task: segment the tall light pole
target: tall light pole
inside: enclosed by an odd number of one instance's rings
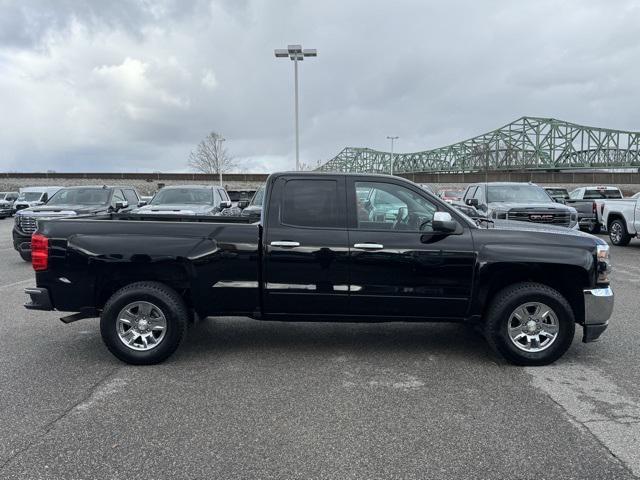
[[[217,159],[219,175],[219,178],[220,186],[223,186],[222,171],[222,167],[221,163],[223,153],[222,150],[222,144],[226,139],[221,136],[217,139],[219,143]]]
[[[317,49],[302,49],[302,45],[288,45],[287,49],[275,49],[274,51],[276,58],[285,58],[287,57],[294,62],[294,76],[295,118],[295,132],[296,154],[296,171],[299,171],[300,167],[299,156],[299,129],[298,84],[298,61],[303,61],[305,57],[317,57]]]
[[[399,136],[387,136],[386,138],[390,140],[391,144],[390,163],[390,174],[393,175],[394,165],[394,140],[398,140]]]

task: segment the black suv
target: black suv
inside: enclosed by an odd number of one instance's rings
[[[107,186],[82,186],[64,188],[55,193],[44,205],[28,208],[16,212],[13,233],[13,245],[24,261],[31,261],[31,236],[36,229],[38,220],[77,216],[88,216],[120,212],[125,212],[143,205],[135,188],[127,186],[123,187]]]

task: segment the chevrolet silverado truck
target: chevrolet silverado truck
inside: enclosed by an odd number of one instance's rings
[[[453,205],[460,204],[475,208],[480,216],[494,220],[505,220],[548,224],[578,229],[578,214],[575,208],[555,202],[547,192],[540,186],[530,183],[506,182],[488,182],[469,185],[465,191],[462,202],[454,202]]]
[[[275,173],[267,179],[262,219],[254,224],[246,217],[166,216],[127,213],[41,221],[32,239],[32,259],[36,286],[25,289],[31,300],[24,306],[32,310],[56,310],[71,313],[61,319],[65,323],[99,316],[102,339],[113,355],[130,364],[153,364],[164,360],[176,350],[191,319],[219,316],[247,316],[258,320],[360,322],[459,322],[483,334],[491,346],[513,364],[546,365],[561,357],[573,341],[576,322],[582,327],[584,342],[596,341],[607,327],[613,306],[613,294],[609,284],[609,247],[603,240],[574,229],[520,222],[485,222],[491,228],[483,228],[444,201],[408,180],[386,175],[300,173]]]
[[[602,207],[602,222],[606,227],[612,244],[619,246],[627,246],[633,237],[640,238],[640,196],[635,198],[623,199],[604,200]]]

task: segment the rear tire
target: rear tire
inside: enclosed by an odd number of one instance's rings
[[[107,302],[102,313],[100,324],[103,341],[111,353],[124,362],[136,365],[148,365],[162,362],[175,352],[185,335],[189,314],[182,298],[176,291],[161,282],[135,282],[122,288],[112,295]]]
[[[487,312],[484,327],[485,336],[490,346],[512,364],[526,366],[548,365],[562,356],[568,349],[572,343],[575,331],[575,321],[573,312],[567,300],[557,291],[543,284],[528,282],[513,285],[496,293]],[[536,305],[540,307],[536,314]]]
[[[610,224],[608,230],[610,239],[613,245],[620,246],[624,246],[628,245],[632,237],[628,233],[625,222],[620,219],[614,219]]]
[[[23,261],[30,263],[31,263],[32,259],[31,254],[32,253],[28,252],[19,251],[19,254]]]
[[[592,224],[587,230],[588,233],[593,234],[599,234],[601,231],[601,227],[599,223],[595,223],[597,224]]]

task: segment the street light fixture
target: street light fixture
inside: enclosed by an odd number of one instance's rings
[[[390,140],[391,142],[390,164],[390,174],[393,175],[394,165],[394,140],[398,140],[399,136],[387,136],[386,138]]]
[[[224,137],[220,136],[219,138],[218,136],[219,145],[217,159],[219,175],[219,178],[220,186],[223,186],[222,171],[222,167],[221,163],[223,153],[222,150],[222,143],[226,140]]]
[[[298,61],[303,61],[305,57],[317,57],[317,49],[302,49],[302,45],[288,45],[287,49],[275,49],[274,52],[276,58],[288,58],[294,62],[295,106],[295,129],[296,151],[296,171],[298,171],[300,166],[299,157],[299,139],[298,88]]]

